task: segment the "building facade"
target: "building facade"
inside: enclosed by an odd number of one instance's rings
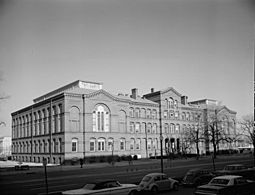
[[[162,139],[162,146],[164,155],[171,153],[194,152],[193,143],[188,143],[184,138],[186,131],[197,128],[204,129],[206,112],[209,108],[195,102],[188,103],[187,96],[183,96],[172,87],[159,91],[152,89],[149,93],[139,97],[137,88],[131,90],[131,95],[117,94],[119,95],[113,95],[102,89],[102,83],[82,81],[78,80],[56,90],[35,99],[33,104],[29,106],[12,113],[12,149],[13,159],[22,161],[37,162],[41,162],[45,158],[52,163],[61,163],[65,160],[76,158],[85,158],[90,156],[111,155],[136,155],[143,158],[160,155],[160,142]],[[209,145],[205,142],[201,142],[199,146],[201,153],[205,153],[210,150]],[[225,107],[226,112],[232,113],[234,119],[236,113],[230,110]],[[186,145],[189,145],[189,151],[186,151]]]

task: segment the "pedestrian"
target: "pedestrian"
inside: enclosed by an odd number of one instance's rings
[[[81,157],[80,161],[80,165],[81,167],[79,168],[83,168],[83,159]]]

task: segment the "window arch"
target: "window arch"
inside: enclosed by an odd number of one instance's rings
[[[73,106],[72,108],[71,106],[70,113],[70,130],[74,132],[79,131],[80,125],[80,111],[78,107]]]
[[[110,114],[109,109],[104,105],[100,104],[96,106],[94,111],[93,112],[93,131],[99,131],[108,132],[109,130],[109,122]]]

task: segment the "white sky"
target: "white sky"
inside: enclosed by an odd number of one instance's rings
[[[239,117],[253,112],[254,35],[255,3],[251,0],[110,0],[0,0],[0,70],[2,79],[0,89],[0,94],[6,94],[12,97],[0,103],[0,120],[7,122],[7,127],[0,126],[0,136],[11,135],[11,112],[15,111],[32,104],[33,99],[64,85],[79,79],[104,83],[103,88],[113,94],[122,93],[130,93],[131,89],[136,87],[141,95],[149,92],[152,87],[158,90],[173,87],[180,93],[188,96],[190,101],[206,98],[219,100],[230,109],[237,111]]]

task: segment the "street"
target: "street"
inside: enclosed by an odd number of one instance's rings
[[[144,164],[140,162],[134,162],[134,166],[115,166],[87,168],[80,168],[79,166],[75,166],[68,169],[65,167],[56,167],[48,168],[48,190],[49,194],[58,194],[62,191],[79,188],[88,182],[94,180],[115,179],[123,183],[133,183],[137,184],[142,178],[145,175],[152,172],[160,172],[160,160],[155,160],[150,163]],[[46,183],[43,168],[35,170],[31,170],[24,172],[16,172],[12,174],[4,173],[6,174],[1,173],[1,194],[46,194]],[[210,159],[202,159],[200,160],[175,160],[171,162],[164,161],[164,173],[173,178],[181,179],[190,168],[201,167],[212,169],[212,164]],[[248,156],[236,156],[238,157],[219,158],[215,161],[216,169],[222,169],[225,165],[229,164],[242,163],[251,166],[252,164],[252,159]],[[173,191],[161,193],[162,194],[171,194],[175,195],[182,194],[192,194],[195,188],[184,188],[181,186],[178,192]]]

